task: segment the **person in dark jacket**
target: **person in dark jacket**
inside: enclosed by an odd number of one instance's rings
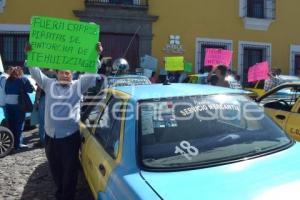
[[[23,144],[23,139],[22,135],[25,119],[25,115],[26,113],[20,108],[18,100],[19,99],[19,95],[21,95],[21,92],[32,93],[34,89],[30,82],[23,74],[21,67],[12,67],[11,72],[7,80],[6,79],[5,90],[6,95],[5,98],[5,105],[6,115],[8,123],[9,128],[12,132],[14,136],[14,148],[16,149],[27,148],[27,145]]]

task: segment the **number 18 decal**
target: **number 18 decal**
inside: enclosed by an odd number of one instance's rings
[[[193,156],[197,156],[199,154],[199,150],[196,147],[192,146],[191,145],[188,141],[183,141],[180,143],[180,147],[176,146],[175,151],[174,153],[176,154],[180,154],[182,155],[189,160],[193,160],[192,159]],[[184,151],[185,149],[186,151],[186,152]]]

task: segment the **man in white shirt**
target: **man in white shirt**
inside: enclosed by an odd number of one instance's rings
[[[56,197],[59,200],[70,200],[74,199],[76,189],[78,170],[78,158],[81,139],[79,131],[80,109],[80,101],[82,94],[95,84],[98,74],[89,74],[87,73],[79,77],[78,80],[72,80],[72,72],[69,70],[57,70],[57,78],[50,78],[43,74],[39,68],[35,67],[30,67],[29,70],[32,77],[37,83],[41,89],[43,89],[45,93],[45,151],[54,182],[57,188]],[[97,49],[99,54],[103,51],[101,43],[98,43]],[[26,53],[31,50],[31,46],[27,45],[25,49]]]

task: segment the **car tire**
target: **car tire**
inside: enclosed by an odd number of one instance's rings
[[[2,158],[9,154],[12,150],[14,146],[14,139],[13,134],[10,130],[6,128],[1,126],[0,129],[0,158]]]
[[[6,119],[3,119],[1,122],[0,126],[7,127],[8,127],[8,123]]]

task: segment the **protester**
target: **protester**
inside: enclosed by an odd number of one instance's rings
[[[72,76],[72,80],[77,80],[79,77],[81,73],[82,72],[75,71],[77,72],[73,72]]]
[[[4,109],[5,103],[5,95],[6,97],[5,90],[5,84],[8,77],[8,75],[3,72],[0,72],[0,107],[3,107]]]
[[[204,74],[206,71],[205,72],[204,68],[201,68],[199,71],[200,74]]]
[[[265,89],[263,90],[268,91],[277,86],[281,84],[282,82],[279,76],[281,74],[281,70],[279,69],[274,68],[274,70],[273,68],[269,74],[268,73],[269,77],[266,81],[265,79],[264,88]]]
[[[208,82],[211,82],[211,78],[214,73],[216,75],[218,79],[216,80],[217,79],[213,80],[216,81],[215,85],[217,86],[226,87],[230,87],[229,83],[227,83],[229,82],[225,80],[227,73],[227,67],[223,65],[218,65],[218,66],[213,68],[210,72],[207,78]]]
[[[44,146],[45,130],[44,131],[45,115],[45,93],[43,89],[41,87],[37,86],[36,94],[35,99],[35,106],[38,111],[38,118],[39,127],[38,129],[40,141],[39,139],[39,142],[35,145],[40,147]],[[51,78],[55,78],[56,76],[55,72],[47,68],[45,68],[41,70],[47,77]]]
[[[201,67],[200,73],[202,74],[209,73],[213,70],[213,66],[212,65],[208,65],[206,66],[202,68]]]
[[[180,73],[178,72],[169,72],[168,75],[167,74],[170,83],[178,83],[180,75]]]
[[[18,66],[16,66],[18,74],[19,78],[20,77],[24,76],[24,72],[22,67]]]
[[[97,74],[85,74],[80,76],[78,80],[72,81],[72,72],[69,70],[61,70],[57,71],[57,79],[51,79],[44,75],[39,68],[33,67],[35,68],[29,68],[30,73],[37,83],[45,92],[45,134],[45,150],[49,165],[57,189],[55,197],[59,200],[70,200],[74,199],[76,189],[78,170],[78,161],[80,142],[79,124],[80,116],[80,101],[82,94],[88,90],[88,88],[94,85],[96,80]],[[31,46],[29,44],[24,48],[26,53],[31,50]],[[100,54],[102,51],[101,43],[98,43],[97,48]]]
[[[33,92],[34,89],[30,82],[26,77],[22,76],[23,73],[21,68],[19,67],[13,67],[7,80],[6,79],[5,90],[6,95],[5,100],[5,110],[9,128],[12,132],[14,136],[14,148],[16,149],[27,148],[28,146],[24,144],[23,143],[23,139],[22,135],[25,119],[25,115],[26,113],[20,108],[19,103],[19,96],[20,96],[22,92],[29,93]]]
[[[156,83],[158,78],[156,74],[156,72],[152,72],[150,79],[150,81],[152,84]]]
[[[235,77],[236,81],[240,83],[241,79],[241,76],[237,74],[235,74]]]
[[[0,72],[0,107],[2,107],[4,114],[5,119],[7,119],[7,116],[5,108],[5,97],[6,99],[5,87],[6,81],[9,76],[11,72],[12,66],[9,66],[6,71],[6,73],[4,72]]]
[[[99,68],[98,66],[97,70],[97,74],[107,75],[106,74],[106,64],[107,63],[103,62],[103,56],[101,55],[99,55],[99,59],[101,63],[101,64],[98,63]]]
[[[178,79],[178,83],[183,83],[186,78],[188,77],[187,73],[183,72],[181,73],[180,74],[180,75]]]
[[[212,74],[210,78],[209,84],[215,86],[217,85],[219,79],[217,75],[216,74]]]
[[[280,68],[277,68],[276,71],[276,75],[279,76],[281,75],[282,71]]]

